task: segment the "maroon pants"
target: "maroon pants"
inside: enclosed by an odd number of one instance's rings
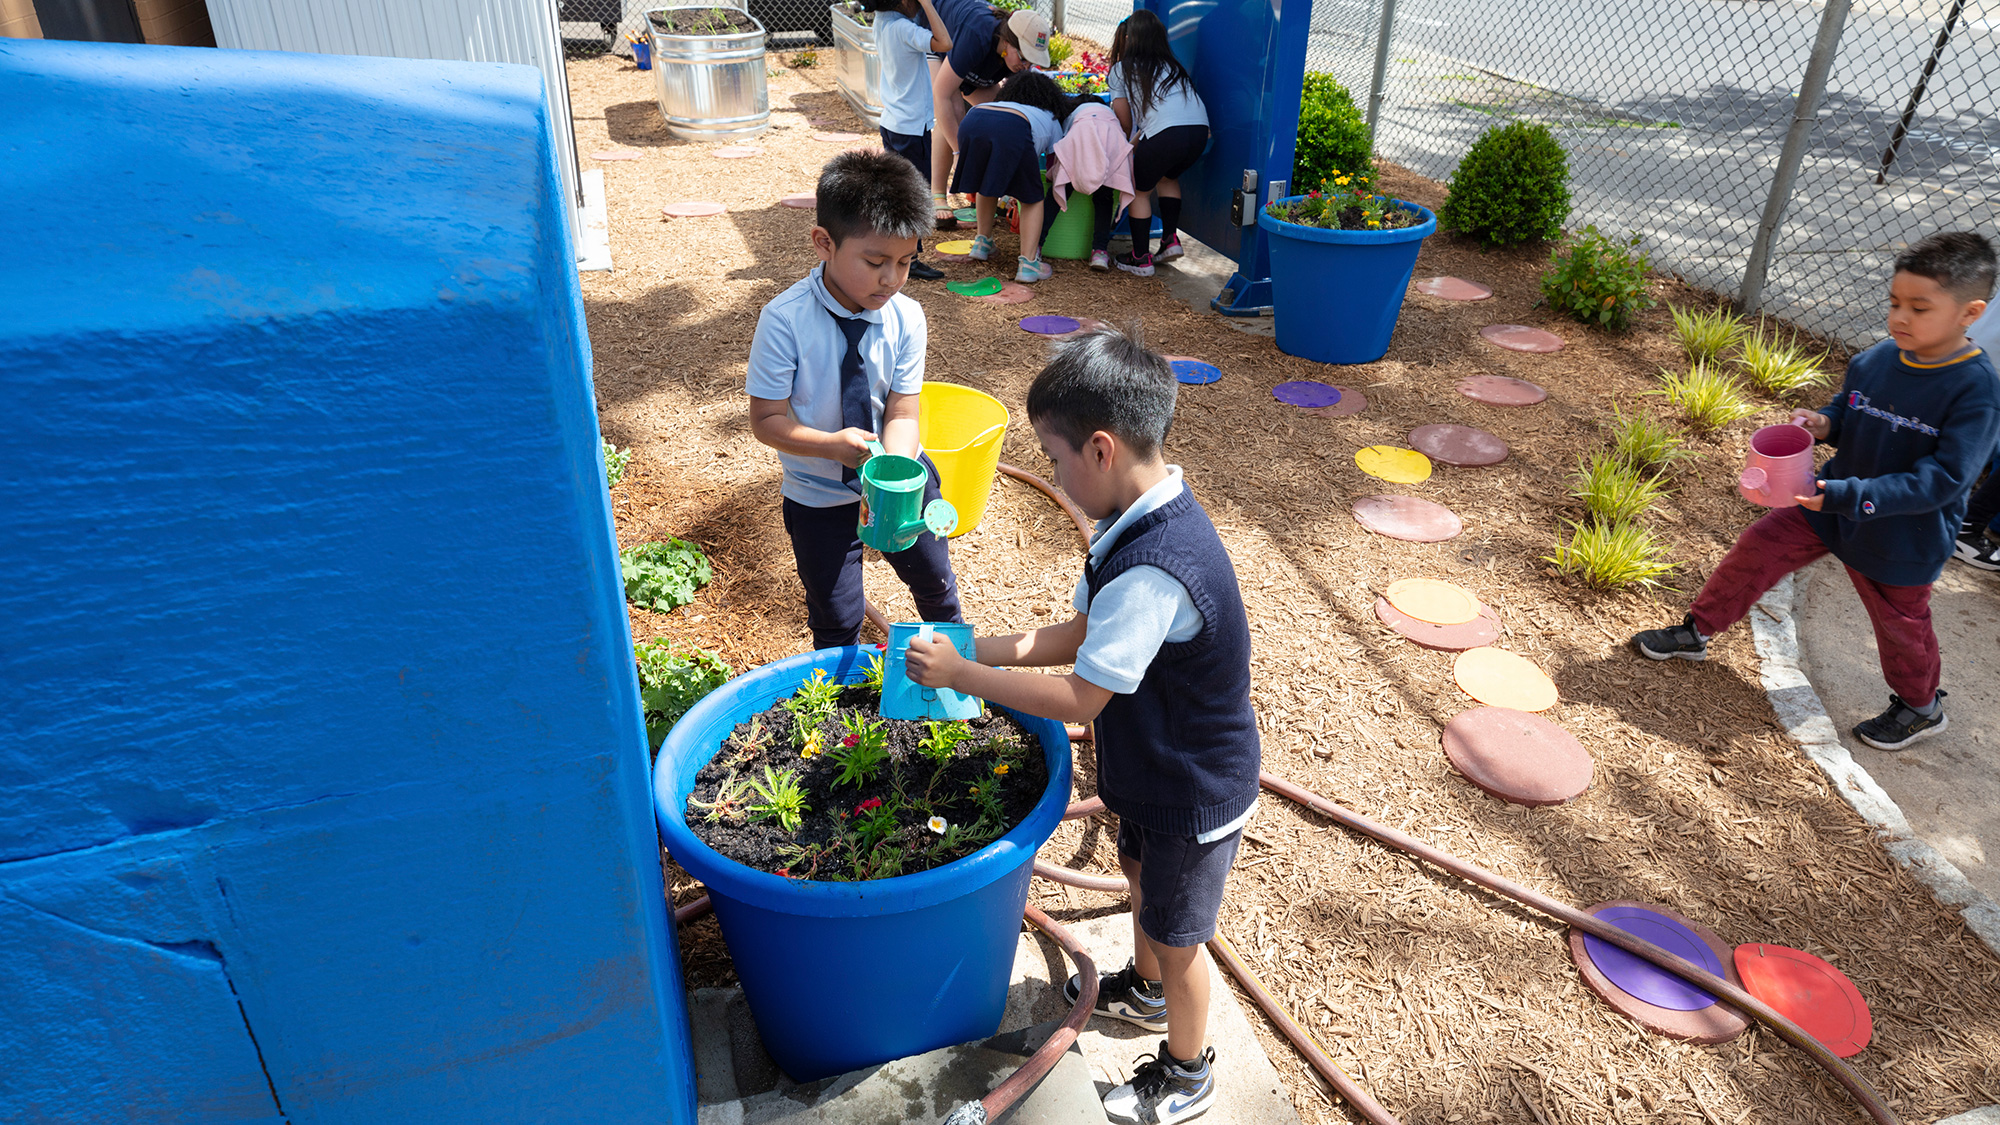
[[[1696,628],[1711,638],[1743,618],[1757,599],[1783,578],[1830,552],[1797,507],[1774,509],[1745,530],[1701,589],[1692,607]],[[1927,706],[1933,699],[1941,677],[1941,662],[1929,604],[1932,585],[1896,586],[1881,584],[1848,567],[1846,571],[1868,614],[1875,633],[1883,675],[1891,690],[1913,707]]]

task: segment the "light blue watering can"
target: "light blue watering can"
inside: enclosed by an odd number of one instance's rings
[[[973,628],[967,623],[893,623],[889,630],[880,711],[882,717],[900,719],[972,719],[983,713],[980,699],[953,690],[924,687],[909,679],[906,668],[907,653],[911,640],[919,636],[947,641],[960,654],[972,659],[976,653]]]

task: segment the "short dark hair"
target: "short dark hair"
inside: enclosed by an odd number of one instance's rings
[[[909,159],[879,150],[858,150],[839,153],[824,165],[817,187],[817,224],[827,230],[836,246],[851,236],[878,233],[891,238],[920,238],[935,229],[929,186]]]
[[[1178,384],[1168,360],[1145,347],[1136,321],[1124,331],[1104,327],[1059,345],[1052,360],[1034,380],[1027,395],[1027,412],[1032,424],[1042,424],[1078,450],[1098,430],[1110,432],[1142,458],[1151,460],[1164,442],[1172,422]]]
[[[1994,247],[1985,237],[1970,231],[1947,231],[1926,236],[1897,255],[1894,264],[1895,272],[1907,272],[1932,279],[1962,303],[1990,299],[1995,289],[1997,268]]]
[[[1066,123],[1075,110],[1085,104],[1103,104],[1091,95],[1067,95],[1055,80],[1040,72],[1030,70],[1014,73],[1000,83],[994,100],[1036,107],[1050,113],[1060,123]]]

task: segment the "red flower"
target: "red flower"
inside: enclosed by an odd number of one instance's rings
[[[857,735],[853,734],[848,734],[842,741],[843,747],[853,747],[857,744],[859,740]]]
[[[775,874],[781,877],[790,878],[789,868],[779,868],[775,873]]]
[[[881,807],[883,802],[877,798],[871,798],[861,803],[855,807],[855,813],[858,814],[868,810]]]

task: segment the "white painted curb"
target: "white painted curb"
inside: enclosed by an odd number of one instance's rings
[[[1820,699],[1800,667],[1795,612],[1798,596],[1795,578],[1789,575],[1757,602],[1750,616],[1764,689],[1781,723],[1826,775],[1835,790],[1878,832],[1890,857],[1911,871],[1945,906],[1959,908],[1967,925],[1990,950],[2000,956],[2000,905],[1974,887],[1952,863],[1914,833],[1903,812],[1844,747]]]

